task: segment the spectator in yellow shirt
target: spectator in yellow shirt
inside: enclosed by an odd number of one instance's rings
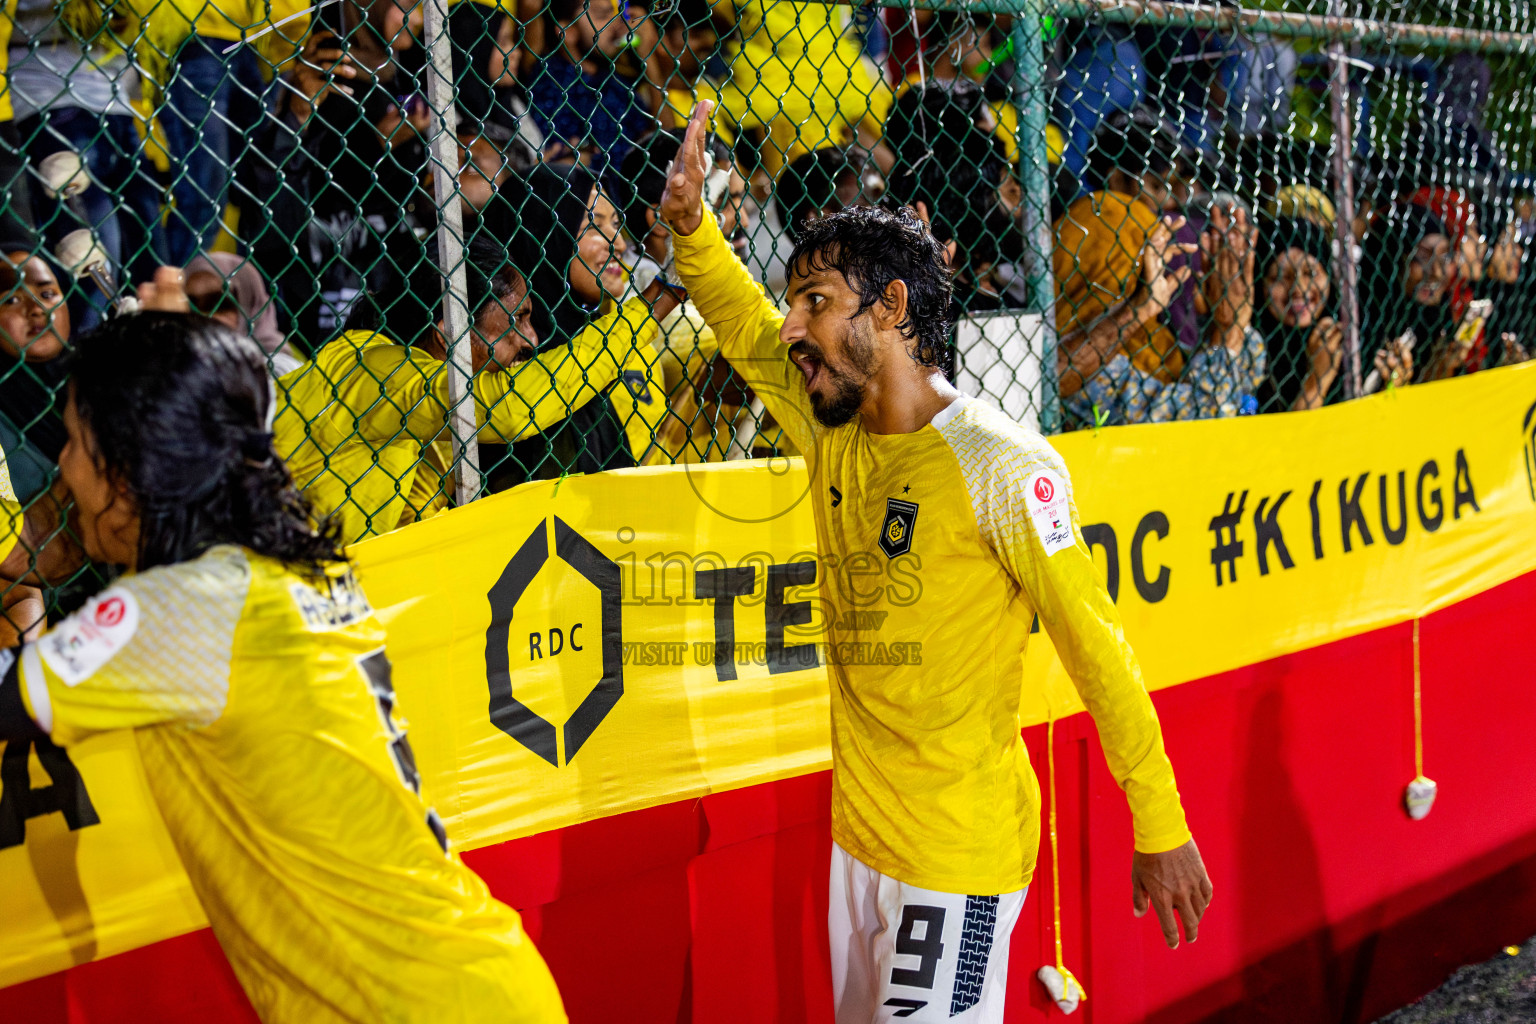
[[[448,427],[451,406],[444,324],[430,322],[440,305],[427,285],[386,306],[388,297],[370,296],[349,321],[349,328],[322,348],[312,360],[278,380],[281,403],[274,422],[275,444],[320,520],[335,520],[345,544],[388,531],[443,510],[447,504],[453,453]],[[472,317],[473,395],[479,442],[508,443],[531,437],[596,399],[637,347],[648,347],[654,332],[650,301],[661,316],[672,308],[659,289],[612,311],[567,343],[540,352],[527,282],[490,243],[477,239],[465,249],[465,265]],[[441,280],[431,258],[419,274]]]
[[[856,37],[850,30],[849,8],[831,4],[791,2],[784,0],[749,0],[739,5],[738,45],[731,57],[733,79],[721,93],[721,108],[744,130],[760,130],[765,136],[759,149],[761,168],[773,178],[802,154],[826,147],[846,147],[856,142],[873,153],[882,170],[890,169],[889,154],[878,141],[892,100],[890,89],[863,57]]]

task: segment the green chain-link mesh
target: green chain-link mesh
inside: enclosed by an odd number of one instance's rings
[[[954,253],[954,380],[1046,432],[1120,423],[1289,411],[1523,359],[1536,334],[1532,267],[1533,17],[1524,3],[1264,3],[1261,9],[1073,1],[1041,8],[1007,2],[868,7],[783,2],[562,0],[449,1],[444,22],[454,82],[437,89],[422,9],[408,1],[2,0],[7,80],[0,98],[1,239],[0,444],[24,504],[46,491],[64,440],[60,354],[162,263],[184,267],[192,306],[250,334],[268,354],[277,388],[276,445],[316,504],[352,541],[428,516],[464,496],[579,471],[796,454],[786,438],[718,352],[712,332],[690,305],[653,321],[645,288],[668,264],[668,237],[654,213],[683,127],[698,99],[717,102],[709,201],[751,272],[777,294],[792,239],[807,220],[860,201],[912,203]],[[466,444],[451,427],[452,406],[473,407],[478,439]],[[459,237],[442,238],[438,195],[459,206]],[[466,340],[443,323],[452,303],[475,324]],[[458,144],[432,148],[451,112]],[[446,284],[445,242],[464,272]]]

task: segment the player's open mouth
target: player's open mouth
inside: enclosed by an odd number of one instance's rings
[[[824,363],[806,348],[800,346],[804,343],[798,343],[790,348],[790,356],[804,376],[807,389],[811,387],[821,372]]]

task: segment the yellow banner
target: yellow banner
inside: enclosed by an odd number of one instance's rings
[[[604,816],[827,768],[828,718],[824,661],[811,502],[830,500],[796,461],[629,471],[526,486],[360,545],[354,552],[367,592],[388,626],[397,686],[427,790],[462,850]],[[1082,432],[1055,439],[1073,475],[1084,535],[1106,573],[1151,687],[1161,688],[1412,618],[1536,569],[1536,365],[1399,391],[1311,413]],[[145,788],[130,736],[105,736],[65,753],[46,746],[4,752],[0,774],[0,986],[194,929],[204,922]],[[1080,709],[1043,635],[1028,653],[1024,725]],[[921,562],[910,565],[920,601]]]
[[[1150,689],[1159,689],[1422,616],[1536,569],[1536,362],[1439,383],[1415,386],[1312,412],[1079,432],[1053,439],[1071,471],[1085,534],[1106,574]],[[1025,725],[1046,720],[1048,699],[1057,717],[1082,709],[1048,643],[1030,647],[1027,678],[1048,683],[1025,694]]]

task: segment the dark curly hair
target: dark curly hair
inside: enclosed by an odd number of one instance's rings
[[[1106,188],[1111,174],[1118,170],[1135,179],[1149,172],[1160,174],[1188,168],[1190,157],[1176,127],[1162,115],[1142,104],[1129,111],[1115,111],[1108,115],[1095,130],[1087,168],[1090,178],[1100,188]]]
[[[266,358],[254,342],[199,314],[143,313],[110,320],[76,338],[68,364],[71,394],[78,418],[95,439],[94,459],[133,494],[140,517],[138,570],[191,560],[218,544],[237,544],[312,575],[344,559],[333,528],[318,532],[311,522],[308,504],[295,488],[287,468],[274,451],[268,426],[275,394],[266,372]]]
[[[787,265],[791,275],[806,276],[814,272],[837,271],[861,299],[856,318],[882,300],[891,282],[904,281],[908,292],[906,316],[898,325],[899,332],[912,343],[908,351],[916,362],[927,367],[942,367],[949,344],[952,282],[943,247],[909,207],[851,207],[807,224],[795,243]]]
[[[344,325],[343,330],[379,331],[406,345],[421,345],[428,339],[443,313],[444,269],[435,237],[419,250],[419,258],[406,272],[404,289],[388,294],[366,292],[359,296]],[[480,234],[468,239],[461,252],[466,281],[466,298],[471,311],[471,322],[476,323],[497,303],[510,313],[512,293],[527,287],[522,274],[512,263],[505,247]]]

